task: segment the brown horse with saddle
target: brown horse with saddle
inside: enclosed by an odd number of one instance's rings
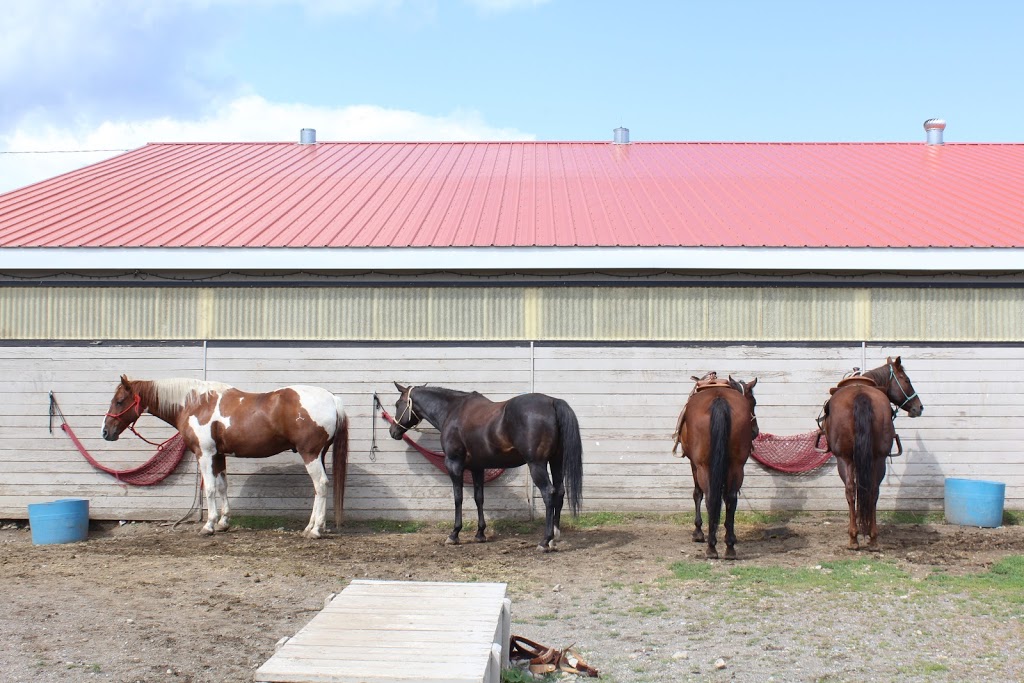
[[[706,558],[717,559],[717,532],[723,498],[726,506],[725,537],[727,547],[725,559],[736,559],[734,524],[739,492],[743,482],[745,464],[750,455],[753,440],[758,434],[753,389],[757,382],[756,378],[747,383],[732,379],[721,380],[712,372],[699,379],[695,377],[696,383],[678,420],[675,435],[675,445],[683,447],[683,456],[689,458],[694,479],[695,527],[691,540],[700,543],[706,540],[702,529],[701,502],[707,497],[708,526]]]
[[[902,365],[901,357],[888,358],[885,365],[842,380],[831,392],[831,397],[825,405],[819,425],[821,434],[827,438],[828,448],[836,456],[839,474],[844,484],[849,511],[849,549],[859,549],[858,534],[867,536],[869,549],[876,547],[878,532],[876,510],[880,487],[886,473],[885,458],[889,456],[895,440],[898,455],[902,454],[902,446],[895,432],[894,421],[899,410],[903,409],[912,417],[920,416],[924,408]]]

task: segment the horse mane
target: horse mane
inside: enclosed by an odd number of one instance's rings
[[[232,388],[230,385],[220,382],[199,380],[188,378],[157,379],[151,382],[158,409],[162,412],[172,408],[178,408],[186,406],[188,402],[210,391],[218,391],[222,392]]]
[[[476,392],[470,392],[437,386],[422,385],[417,388],[440,394],[448,398],[456,398],[463,397]]]

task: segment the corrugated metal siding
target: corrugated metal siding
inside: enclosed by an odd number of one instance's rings
[[[0,336],[5,339],[240,340],[513,340],[618,341],[622,340],[767,341],[1017,341],[1024,338],[1024,288],[710,287],[615,287],[593,286],[535,287],[441,287],[252,287],[246,288],[32,287],[0,288]]]

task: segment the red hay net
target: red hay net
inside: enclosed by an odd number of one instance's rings
[[[762,433],[755,438],[751,455],[758,462],[768,468],[787,473],[796,474],[809,472],[825,464],[833,456],[827,449],[827,440],[823,434],[817,447],[826,450],[822,453],[815,447],[820,432],[816,430],[808,433],[784,436]]]
[[[113,476],[119,481],[134,486],[150,486],[161,482],[175,470],[183,458],[186,449],[184,441],[180,434],[176,434],[158,447],[156,454],[148,461],[136,467],[122,470],[112,469],[98,462],[88,452],[67,423],[62,423],[61,428],[71,439],[82,455],[93,467]]]

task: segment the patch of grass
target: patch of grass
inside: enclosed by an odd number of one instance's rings
[[[630,612],[644,616],[652,616],[664,613],[668,611],[668,607],[664,604],[659,603],[651,605],[641,605],[630,608]]]
[[[279,516],[240,515],[231,517],[231,523],[233,527],[257,530],[273,530],[281,528],[292,530],[299,528],[302,523],[297,519]]]
[[[1014,510],[1006,510],[1004,509],[1002,522],[1004,526],[1016,526],[1024,524],[1024,511]]]
[[[543,524],[543,520],[534,520],[536,521],[508,519],[510,520],[495,520],[489,523],[489,526],[494,529],[496,533],[505,534],[513,534],[528,535],[540,533]]]
[[[879,511],[877,514],[878,521],[883,523],[898,524],[925,524],[942,523],[945,515],[941,512],[933,512],[905,511],[895,510],[893,511]]]
[[[569,519],[570,528],[579,529],[591,529],[605,526],[620,525],[627,523],[630,519],[630,515],[626,513],[610,512],[594,512],[590,513],[584,513],[575,518]],[[563,517],[563,524],[567,521]]]
[[[516,667],[512,667],[501,672],[501,683],[536,683],[538,680],[544,683],[556,680],[556,674],[554,673],[541,676],[537,676],[526,670]]]
[[[544,614],[535,615],[534,619],[541,622],[557,620],[559,616],[553,613],[546,613]]]
[[[383,519],[373,520],[368,523],[370,528],[374,531],[380,533],[414,533],[419,531],[425,527],[424,522],[412,521],[403,521]]]
[[[941,572],[934,573],[926,578],[925,585],[940,587],[946,590],[967,593],[977,599],[988,593],[1004,606],[1014,606],[1019,611],[1020,606],[1024,606],[1024,556],[1008,556],[993,564],[987,571],[977,574],[954,576]]]
[[[901,674],[906,675],[924,674],[927,675],[948,672],[950,668],[946,665],[938,662],[919,661],[911,665],[905,665],[898,667],[897,671]]]
[[[799,511],[738,511],[736,515],[736,522],[739,524],[762,524],[766,525],[782,523],[791,521],[801,514]],[[723,509],[723,524],[724,522],[724,507]]]
[[[713,578],[711,565],[705,562],[677,562],[670,565],[670,569],[676,578],[685,581],[699,580],[708,581]]]

